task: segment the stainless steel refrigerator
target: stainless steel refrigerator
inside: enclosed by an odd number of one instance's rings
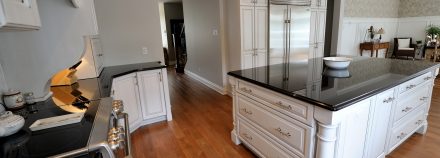
[[[307,62],[309,57],[310,39],[310,34],[311,14],[310,10],[311,0],[270,0],[270,15],[269,20],[270,24],[269,39],[269,64],[276,64],[294,62]]]

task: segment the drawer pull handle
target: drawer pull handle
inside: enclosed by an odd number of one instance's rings
[[[253,138],[246,133],[241,134],[246,138],[244,139],[252,140]]]
[[[285,105],[280,101],[274,104],[284,109],[288,110],[292,110],[292,106],[290,105]]]
[[[395,99],[393,97],[389,97],[389,98],[384,100],[383,103],[389,103],[393,101]]]
[[[411,107],[406,107],[406,108],[401,111],[403,112],[407,112],[411,110],[413,108]]]
[[[407,136],[407,134],[403,132],[398,136],[397,137],[398,139],[402,139]]]
[[[280,127],[275,129],[277,130],[275,131],[277,131],[281,134],[287,137],[290,137],[292,135],[288,132],[286,133],[285,131],[284,133]]]
[[[248,110],[245,108],[243,108],[242,111],[244,111],[246,114],[251,115],[253,114],[252,111]]]
[[[426,80],[426,81],[431,79],[433,77],[427,77],[423,79]]]
[[[421,125],[423,122],[423,120],[419,120],[414,124],[419,125]]]
[[[410,85],[406,87],[407,90],[411,89],[417,86],[415,85]]]
[[[246,93],[252,93],[252,90],[250,89],[248,89],[244,87],[240,89],[242,90],[242,91]]]
[[[429,98],[427,97],[423,97],[419,99],[421,100],[419,101],[424,101]]]

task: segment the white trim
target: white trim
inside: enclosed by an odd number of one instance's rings
[[[43,97],[35,98],[35,101],[38,102],[45,101],[51,97],[52,97],[53,93],[54,92],[50,92],[48,93],[44,96]]]
[[[214,83],[196,74],[192,72],[187,69],[185,69],[185,74],[186,74],[192,78],[198,81],[212,89],[223,95],[226,95],[227,94],[225,88]]]
[[[400,19],[398,18],[366,18],[350,17],[346,17],[342,19],[344,24],[359,23],[395,23],[399,22]]]

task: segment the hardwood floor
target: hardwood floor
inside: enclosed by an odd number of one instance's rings
[[[237,146],[232,143],[230,135],[232,128],[232,99],[228,96],[223,96],[197,81],[186,75],[178,75],[173,71],[168,71],[170,92],[173,117],[173,121],[157,123],[140,128],[132,134],[132,143],[133,157],[138,158],[148,158],[161,157],[165,158],[186,157],[211,157],[216,158],[255,157],[251,152],[241,145]]]
[[[173,117],[173,121],[157,123],[140,128],[132,134],[132,145],[133,157],[138,158],[150,158],[161,157],[165,158],[186,157],[225,157],[229,158],[248,157],[256,157],[248,149],[241,145],[237,146],[233,144],[230,138],[230,133],[232,129],[232,99],[228,96],[223,96],[211,89],[186,75],[177,74],[173,71],[169,71],[168,75]],[[440,80],[437,79],[433,94],[433,100],[428,118],[429,124],[427,135],[414,134],[386,158],[409,158],[418,157],[423,158],[440,157]]]

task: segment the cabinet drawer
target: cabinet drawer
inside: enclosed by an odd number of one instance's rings
[[[310,144],[312,131],[310,127],[300,122],[293,119],[288,121],[278,116],[276,111],[272,110],[271,112],[262,108],[265,105],[263,105],[244,96],[238,95],[237,100],[239,115],[249,120],[255,124],[259,125],[266,133],[273,138],[278,141],[291,151],[298,155],[307,157],[307,154],[309,149],[308,145]]]
[[[399,86],[399,94],[401,94],[403,93],[411,90],[414,89],[426,81],[428,81],[432,79],[432,74],[433,73],[429,72],[422,75],[404,83]]]
[[[288,116],[296,119],[308,125],[311,125],[313,120],[313,106],[307,104],[299,101],[294,101],[285,96],[278,95],[273,93],[278,93],[272,91],[263,89],[252,85],[246,82],[239,80],[237,92],[256,100],[263,104],[280,112]]]
[[[250,127],[252,126],[248,124],[244,121],[239,119],[238,122],[238,130],[240,139],[247,145],[258,151],[255,152],[259,152],[259,155],[263,155],[264,157],[271,158],[299,158],[298,156],[294,155],[289,155],[278,146],[273,142],[266,138],[254,129]]]
[[[421,107],[416,109],[418,110],[410,114],[414,114],[409,119],[393,129],[390,136],[389,145],[389,151],[393,150],[416,131],[423,123],[426,119],[425,113],[425,109],[426,105]]]
[[[422,86],[420,87],[419,87],[410,93],[400,96],[395,109],[394,110],[394,123],[396,123],[403,117],[409,113],[410,113],[419,106],[428,102],[430,98],[429,95],[429,90],[430,84],[424,84],[419,86]]]

